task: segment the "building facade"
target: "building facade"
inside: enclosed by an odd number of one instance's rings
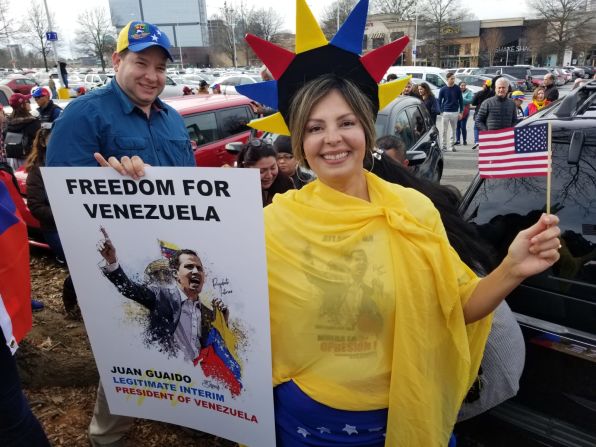
[[[169,0],[165,5],[163,1],[155,0],[109,0],[111,21],[118,31],[132,20],[141,20],[156,24],[163,31],[167,34],[173,47],[171,51],[175,63],[185,66],[204,66],[209,64],[209,34],[206,4],[206,0]]]

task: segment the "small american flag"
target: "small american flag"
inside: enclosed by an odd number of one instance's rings
[[[537,125],[491,131],[481,131],[479,135],[479,172],[481,178],[503,178],[537,176],[546,176],[549,170],[548,159],[548,124]]]

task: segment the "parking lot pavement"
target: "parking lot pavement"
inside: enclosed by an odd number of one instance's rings
[[[473,142],[473,135],[474,115],[472,114],[468,120],[467,125],[467,129],[468,135],[467,139],[468,145],[461,145],[455,146],[457,152],[444,152],[444,166],[441,184],[448,184],[456,186],[460,192],[464,193],[477,171],[477,150],[472,150]],[[564,97],[572,89],[572,82],[559,88],[560,97]],[[437,124],[440,134],[443,128],[440,115],[437,120]],[[524,109],[531,99],[531,94],[528,93],[523,105]]]

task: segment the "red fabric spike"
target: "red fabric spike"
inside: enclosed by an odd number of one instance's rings
[[[374,50],[361,57],[361,62],[362,64],[371,76],[377,83],[381,81],[387,70],[397,59],[409,42],[409,39],[406,35],[397,40]]]
[[[296,55],[294,53],[256,36],[251,34],[247,34],[245,39],[257,55],[270,71],[276,81],[281,76],[290,64]]]

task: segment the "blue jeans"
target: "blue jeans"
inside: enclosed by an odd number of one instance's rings
[[[50,444],[39,422],[33,414],[22,391],[15,360],[8,347],[3,333],[0,329],[0,444],[4,447],[50,447]]]
[[[54,255],[62,259],[65,259],[63,250],[61,242],[59,236],[58,232],[55,230],[42,230],[44,238],[50,247]]]
[[[456,142],[460,142],[461,141],[460,136],[463,137],[463,141],[465,145],[467,142],[467,128],[466,128],[469,115],[469,114],[457,122],[456,137]]]

